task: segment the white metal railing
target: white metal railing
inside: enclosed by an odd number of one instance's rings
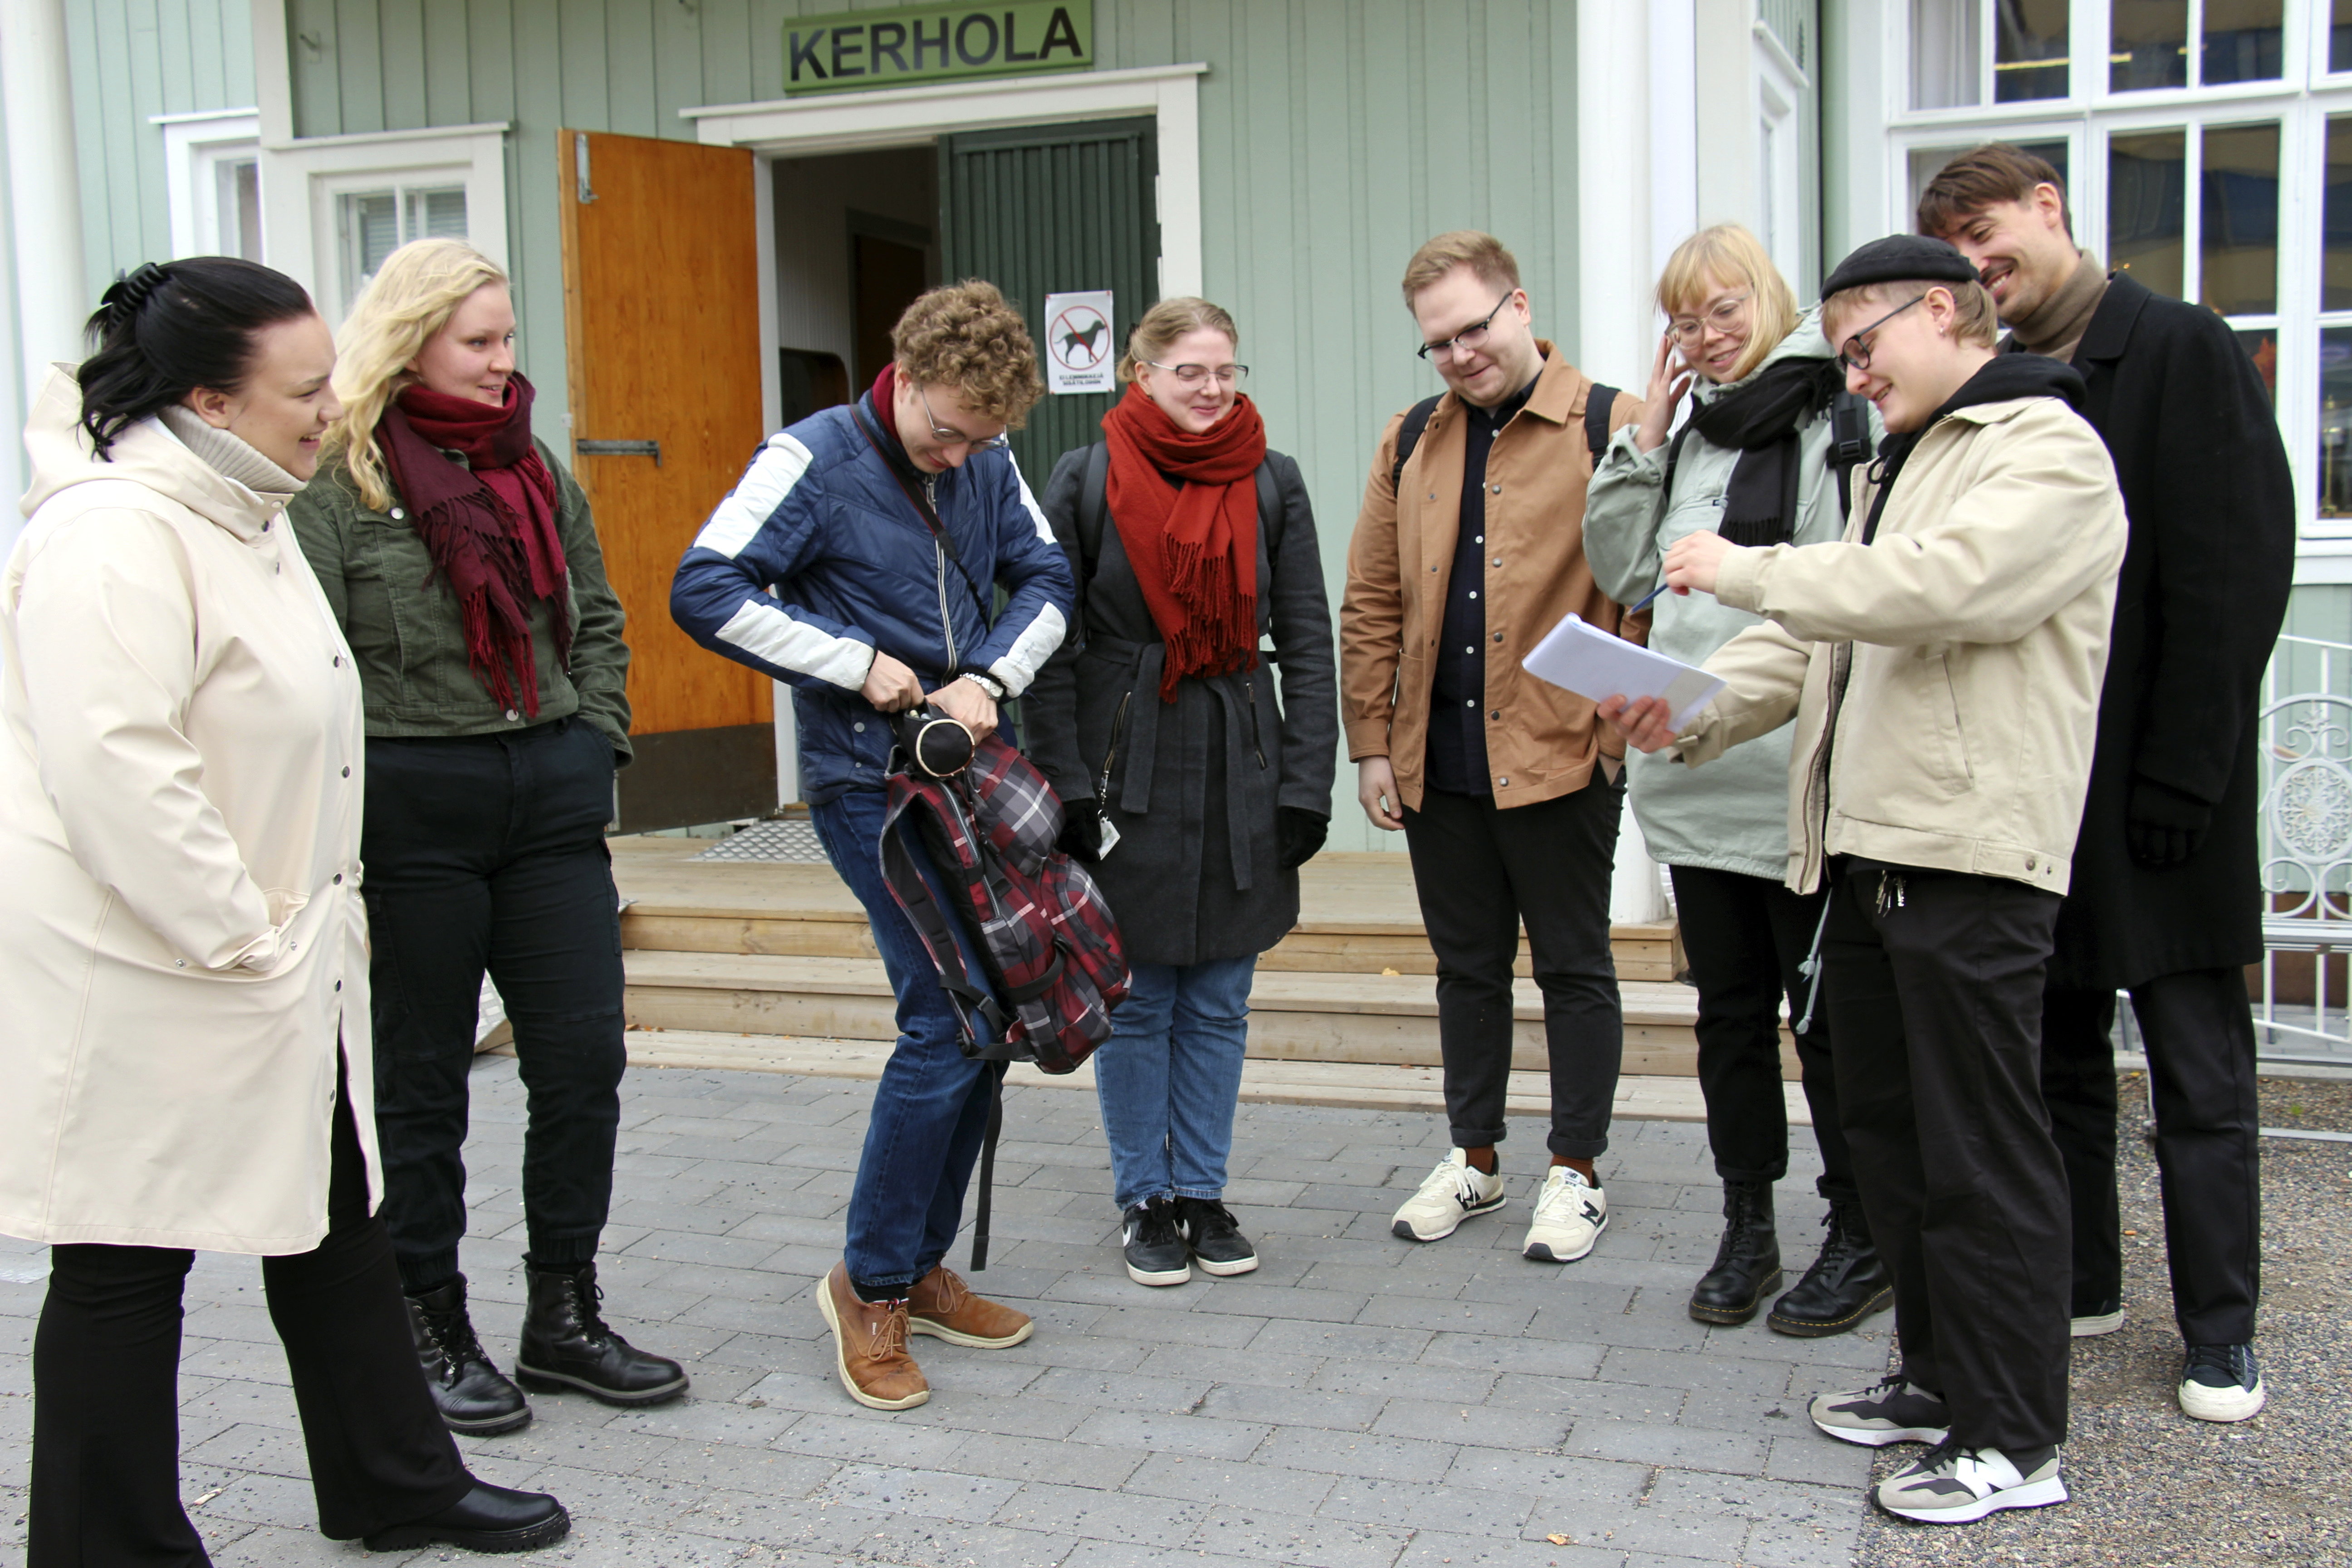
[[[2264,899],[2262,997],[2257,1011],[2258,1050],[2265,1059],[2352,1066],[2352,1008],[2330,1003],[2331,977],[2340,976],[2352,987],[2352,645],[2299,637],[2281,637],[2264,679],[2259,735],[2261,874]],[[2309,1003],[2281,1001],[2279,967],[2282,954],[2308,955],[2312,973]]]

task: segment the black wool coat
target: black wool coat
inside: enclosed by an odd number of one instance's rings
[[[2269,395],[2243,346],[2212,310],[2157,294],[2121,272],[2113,277],[2072,360],[2089,387],[2084,412],[2109,447],[2130,524],[2084,812],[2049,973],[2053,988],[2123,988],[2168,974],[2255,963],[2262,956],[2256,744],[2262,676],[2283,623],[2293,572],[2295,527],[2292,477]],[[2198,852],[2183,862],[2153,868],[2131,857],[2125,826],[2134,778],[2149,779],[2213,805],[2212,823]]]
[[[1045,487],[1045,510],[1078,583],[1075,629],[1022,700],[1030,754],[1065,801],[1095,799],[1114,740],[1105,815],[1119,839],[1091,872],[1120,925],[1129,960],[1179,965],[1258,953],[1277,943],[1298,919],[1298,872],[1279,866],[1276,806],[1328,815],[1339,744],[1335,647],[1319,548],[1307,490],[1295,460],[1269,450],[1265,460],[1280,518],[1278,552],[1270,560],[1266,542],[1271,519],[1261,504],[1258,549],[1258,618],[1262,652],[1256,669],[1213,679],[1183,679],[1171,704],[1159,700],[1164,647],[1107,507],[1097,556],[1090,571],[1082,552],[1077,516],[1090,447],[1061,458]]]

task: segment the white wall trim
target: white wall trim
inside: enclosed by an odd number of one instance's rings
[[[261,146],[260,167],[264,251],[267,263],[299,281],[331,316],[339,291],[332,193],[358,180],[429,170],[453,172],[466,182],[470,241],[501,268],[509,266],[505,144],[507,122],[487,122],[467,126],[305,139]]]
[[[172,251],[174,258],[227,252],[219,243],[218,195],[207,184],[221,156],[247,150],[257,151],[259,117],[255,109],[151,116],[163,130]]]
[[[68,43],[63,0],[6,0],[0,4],[0,110],[5,116],[18,349],[26,412],[37,400],[53,363],[82,358],[80,330],[97,301],[88,297],[85,274],[81,205],[69,80]]]

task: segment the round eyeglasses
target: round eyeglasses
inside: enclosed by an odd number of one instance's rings
[[[1666,331],[1672,342],[1678,347],[1686,349],[1696,345],[1706,330],[1727,334],[1735,329],[1745,314],[1754,293],[1751,289],[1725,300],[1709,310],[1701,317],[1685,317],[1671,321]]]
[[[1220,384],[1238,389],[1246,383],[1250,371],[1247,364],[1230,363],[1214,367],[1191,363],[1171,364],[1151,361],[1142,361],[1142,364],[1170,372],[1182,386],[1197,386],[1212,377]]]
[[[1858,369],[1867,371],[1870,365],[1874,345],[1864,342],[1865,335],[1874,333],[1890,321],[1924,300],[1928,296],[1922,294],[1907,301],[1847,338],[1838,357],[1838,363],[1842,370]]]

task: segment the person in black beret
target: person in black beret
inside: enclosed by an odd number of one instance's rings
[[[1868,1224],[1894,1281],[1902,1370],[1874,1387],[1816,1396],[1809,1414],[1826,1435],[1869,1447],[1923,1441],[1930,1449],[1872,1489],[1877,1506],[1904,1519],[1948,1524],[2066,1500],[2058,1456],[2067,1420],[2069,1224],[2066,1182],[2040,1092],[2042,988],[2084,797],[2126,521],[2107,449],[2078,412],[2083,381],[2056,360],[1997,353],[1994,303],[1965,258],[1943,240],[1895,235],[1859,247],[1827,279],[1822,319],[1852,390],[1877,405],[1888,431],[1841,542],[1743,549],[1705,531],[1679,539],[1664,558],[1667,585],[1764,616],[1706,661],[1727,689],[1678,729],[1657,699],[1600,704],[1634,745],[1695,766],[1792,720],[1788,885],[1800,894],[1830,888],[1817,952],[1842,1117]]]

